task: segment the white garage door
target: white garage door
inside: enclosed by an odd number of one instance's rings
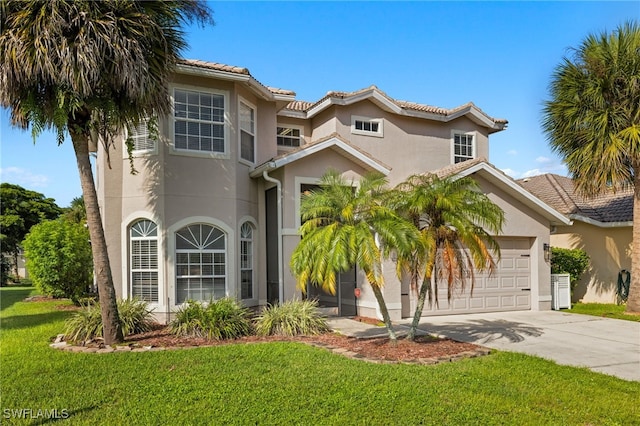
[[[451,301],[447,301],[446,285],[443,285],[438,294],[439,308],[430,308],[426,302],[423,316],[521,310],[531,310],[531,277],[530,238],[498,238],[501,249],[501,259],[494,274],[490,277],[485,274],[477,274],[472,296],[469,284],[464,293],[456,291]]]

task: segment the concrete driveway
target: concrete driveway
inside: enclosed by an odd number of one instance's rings
[[[428,332],[445,336],[460,341],[475,343],[486,347],[535,355],[555,361],[560,364],[587,367],[591,370],[619,377],[628,380],[640,381],[640,322],[634,322],[552,311],[523,311],[513,312],[424,317],[419,328]],[[402,324],[409,324],[410,320],[403,320]]]

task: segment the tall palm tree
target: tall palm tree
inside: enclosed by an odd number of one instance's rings
[[[397,342],[382,291],[384,283],[382,268],[382,260],[393,249],[400,251],[411,251],[411,246],[418,236],[414,227],[381,203],[381,196],[385,191],[386,179],[380,174],[370,174],[363,177],[355,188],[336,171],[329,171],[323,176],[320,189],[304,196],[301,203],[301,217],[304,222],[300,229],[302,239],[294,251],[290,262],[292,271],[296,275],[299,287],[304,293],[307,283],[321,287],[325,291],[335,295],[337,273],[346,271],[356,266],[363,270],[376,298],[392,344]]]
[[[209,8],[198,0],[155,1],[83,0],[67,0],[21,1],[3,0],[0,5],[0,105],[11,110],[12,122],[24,128],[32,127],[34,138],[45,129],[56,130],[59,145],[68,131],[75,151],[92,245],[95,272],[101,303],[105,343],[119,342],[123,339],[116,304],[116,298],[89,157],[90,143],[101,142],[107,152],[115,137],[125,126],[133,126],[147,117],[153,117],[167,113],[170,109],[168,82],[180,51],[186,45],[181,27],[188,22],[212,23]]]
[[[485,195],[480,190],[476,182],[467,176],[458,179],[448,178],[440,178],[435,175],[413,175],[397,186],[390,197],[389,204],[396,212],[409,220],[419,230],[421,243],[414,245],[414,252],[408,255],[398,254],[398,268],[409,272],[412,288],[418,292],[418,299],[411,326],[407,339],[414,340],[427,296],[430,303],[438,303],[438,283],[444,283],[447,287],[447,296],[450,301],[454,291],[457,287],[463,291],[469,281],[473,292],[475,271],[487,271],[491,274],[495,268],[494,256],[500,256],[499,246],[494,238],[501,230],[504,222],[504,212]]]
[[[626,311],[640,313],[640,27],[637,22],[627,22],[609,34],[589,35],[574,52],[571,58],[565,57],[555,70],[550,86],[550,100],[545,102],[543,110],[543,127],[548,137],[551,148],[563,158],[579,192],[587,197],[633,185],[634,191],[633,235],[631,283]]]

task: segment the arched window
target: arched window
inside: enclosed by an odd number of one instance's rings
[[[226,283],[227,279],[226,262],[226,234],[218,228],[205,224],[193,224],[180,229],[176,234],[176,303],[182,303],[188,300],[205,301],[226,297]]]
[[[146,219],[142,219],[132,224],[130,228],[130,295],[148,302],[158,302],[158,236],[157,225],[153,222]]]
[[[241,287],[241,299],[249,299],[253,298],[253,230],[252,225],[248,222],[244,222],[241,227],[240,232],[240,265]]]

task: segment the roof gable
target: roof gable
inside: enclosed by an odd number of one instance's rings
[[[568,225],[572,222],[566,216],[534,195],[530,192],[526,190],[515,181],[491,164],[484,158],[478,158],[448,166],[433,172],[432,173],[442,178],[451,176],[456,177],[463,177],[477,174],[483,177],[506,192],[525,205],[536,211],[549,220],[552,225]]]
[[[296,149],[273,158],[266,162],[255,167],[250,173],[250,177],[255,177],[262,176],[263,172],[269,172],[309,156],[323,150],[330,149],[368,170],[380,172],[385,175],[390,174],[391,168],[371,156],[367,153],[352,145],[335,133],[327,137],[312,143],[304,145]]]

